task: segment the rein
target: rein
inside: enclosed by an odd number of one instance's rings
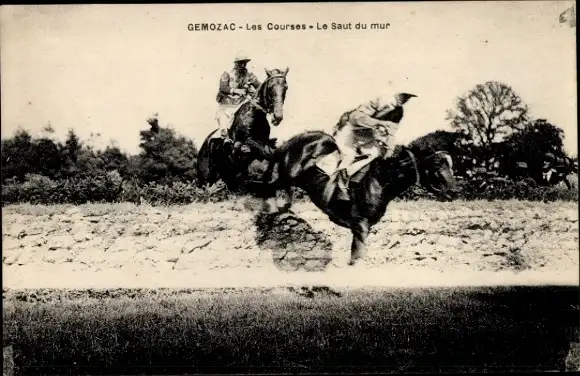
[[[285,78],[285,75],[281,74],[277,74],[275,75],[269,76],[260,86],[256,91],[252,97],[248,96],[248,102],[253,106],[266,114],[270,113],[268,112],[270,111],[266,109],[261,105],[259,103],[256,99],[256,97],[261,96],[263,96],[263,92],[267,82],[274,78]]]
[[[405,149],[405,150],[409,155],[410,158],[402,161],[399,165],[404,166],[410,163],[412,163],[416,174],[416,180],[414,184],[415,185],[419,186],[420,184],[420,175],[416,157],[414,155],[409,149]],[[446,152],[444,151],[437,151],[433,153],[422,159],[423,160],[427,160],[441,154],[446,154]],[[398,169],[394,171],[400,171],[400,169]]]
[[[413,153],[408,149],[406,149],[406,150],[409,155],[416,173],[416,178],[415,185],[418,186],[420,185],[420,176],[418,167],[416,159]]]

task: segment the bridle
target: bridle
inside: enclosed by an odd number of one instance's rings
[[[247,96],[249,103],[256,108],[261,111],[265,114],[268,114],[272,112],[272,108],[265,109],[261,104],[260,106],[259,101],[264,95],[264,89],[266,85],[271,79],[278,78],[282,78],[286,79],[286,76],[283,74],[276,74],[268,77],[266,79],[260,86],[252,96]],[[258,99],[257,101],[257,97],[261,97]]]
[[[405,152],[409,155],[409,158],[404,160],[399,163],[401,167],[405,166],[411,163],[415,171],[416,179],[414,185],[416,186],[420,186],[420,174],[418,166],[417,159],[410,149],[404,148]],[[421,161],[425,161],[429,159],[433,158],[438,155],[445,154],[449,153],[445,151],[437,151],[421,159]],[[400,169],[396,169],[395,171],[400,171]]]

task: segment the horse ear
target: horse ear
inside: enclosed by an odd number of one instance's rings
[[[266,68],[264,68],[266,73],[269,78],[272,74],[271,70],[269,70]]]
[[[289,71],[289,67],[287,67],[284,73],[284,76],[288,76],[287,75]]]

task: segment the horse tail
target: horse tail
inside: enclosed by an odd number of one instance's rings
[[[197,180],[201,186],[215,183],[215,173],[214,169],[212,165],[211,157],[213,149],[211,146],[212,136],[217,132],[217,128],[207,136],[200,148],[198,153],[196,166],[197,174]]]

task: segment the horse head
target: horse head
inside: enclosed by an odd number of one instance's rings
[[[266,69],[265,70],[267,77],[261,86],[257,93],[260,105],[266,112],[272,114],[272,125],[277,126],[283,121],[283,107],[285,100],[288,87],[286,78],[290,68],[286,68],[285,70],[275,69],[270,70]]]
[[[413,174],[412,178],[415,184],[424,188],[428,191],[449,200],[453,198],[458,190],[458,185],[453,173],[453,160],[449,152],[444,150],[424,149],[417,147],[409,147],[403,146],[399,151],[400,163],[402,167],[407,166],[412,166]]]

